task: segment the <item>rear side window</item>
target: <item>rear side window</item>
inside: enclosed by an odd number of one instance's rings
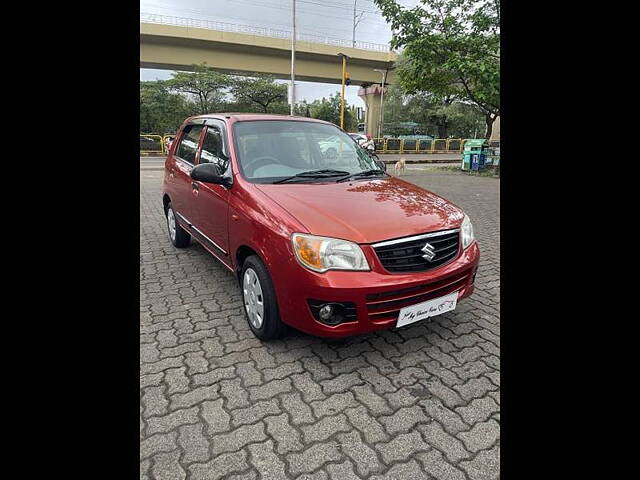
[[[184,134],[180,143],[176,150],[176,156],[185,161],[191,164],[194,164],[200,135],[203,128],[203,125],[187,125],[184,130]]]
[[[203,142],[199,163],[213,163],[218,166],[220,173],[224,173],[227,169],[229,162],[229,160],[224,153],[222,131],[220,127],[216,125],[210,125],[207,128]]]

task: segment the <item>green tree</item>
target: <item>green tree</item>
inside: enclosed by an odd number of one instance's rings
[[[449,136],[457,138],[475,138],[484,136],[486,126],[484,116],[475,105],[458,102],[454,102],[449,108],[447,113],[448,119]]]
[[[170,90],[191,96],[195,101],[197,108],[195,114],[204,114],[216,111],[218,106],[224,102],[225,94],[225,89],[230,86],[230,80],[229,76],[215,71],[204,64],[193,65],[193,72],[174,72],[170,80],[165,81],[165,84]]]
[[[287,85],[276,83],[272,77],[264,75],[253,77],[235,77],[231,82],[231,91],[237,102],[252,105],[256,105],[260,107],[264,113],[269,113],[270,106],[272,106],[272,113],[276,113],[273,108],[273,104],[282,104],[286,102],[287,96]],[[281,105],[280,108],[275,107],[275,110],[282,110]]]
[[[193,106],[182,95],[171,93],[163,81],[149,81],[145,82],[140,82],[140,131],[148,133],[166,133],[176,131],[185,118],[192,114]]]
[[[500,41],[499,20],[500,0],[420,0],[421,5],[410,9],[400,5],[394,0],[374,0],[394,32],[391,44],[392,48],[404,48],[396,69],[400,84],[406,93],[426,92],[443,101],[448,98],[472,104],[484,115],[486,124],[486,138],[490,137],[493,121],[500,113],[499,83],[500,79]]]
[[[341,97],[339,93],[336,93],[327,99],[317,100],[308,105],[310,117],[320,119],[333,123],[338,126],[340,126],[340,113]],[[347,131],[352,131],[357,128],[355,116],[345,100],[344,113],[344,129]]]
[[[398,135],[418,133],[431,135],[438,138],[472,138],[476,135],[483,135],[485,127],[485,118],[475,105],[450,99],[441,100],[431,94],[425,93],[410,94],[404,93],[401,87],[397,85],[391,85],[385,95],[385,133],[392,135]],[[401,126],[407,122],[417,123],[418,127],[410,128]]]
[[[299,102],[294,106],[294,114],[297,116],[307,117],[307,118],[311,117],[311,113],[310,104],[305,100],[303,100]]]

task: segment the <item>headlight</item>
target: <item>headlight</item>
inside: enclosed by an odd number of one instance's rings
[[[465,250],[475,239],[472,224],[469,217],[465,214],[461,227],[462,245]]]
[[[360,247],[356,244],[352,242],[344,240],[297,233],[292,235],[293,249],[298,260],[303,266],[311,270],[322,273],[328,270],[345,270],[366,271],[370,270],[368,263]]]

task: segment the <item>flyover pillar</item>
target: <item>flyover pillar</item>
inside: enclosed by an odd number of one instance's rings
[[[375,84],[367,87],[362,87],[359,89],[358,96],[362,98],[366,106],[365,121],[366,129],[366,133],[372,136],[373,138],[377,138],[379,129],[381,103],[382,85]]]
[[[492,132],[490,137],[490,141],[494,141],[495,140],[499,141],[500,139],[500,116],[497,116],[493,122],[492,128]]]

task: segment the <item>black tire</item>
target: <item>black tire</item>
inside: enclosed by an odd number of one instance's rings
[[[242,293],[244,311],[250,328],[256,337],[262,340],[269,340],[276,339],[282,336],[286,329],[280,318],[274,286],[267,269],[259,257],[254,254],[246,258],[242,266],[240,281]],[[258,327],[252,323],[252,319],[247,304],[249,301],[246,297],[247,288],[245,288],[245,276],[250,268],[257,277],[262,294],[263,309],[262,322]]]
[[[169,237],[171,242],[175,247],[180,248],[184,248],[190,245],[191,239],[191,235],[185,230],[181,227],[177,220],[175,212],[172,207],[172,205],[169,201],[165,212],[167,223],[167,228]],[[170,223],[171,223],[171,216],[173,216],[173,222],[175,226],[175,233],[176,234],[172,235]]]

